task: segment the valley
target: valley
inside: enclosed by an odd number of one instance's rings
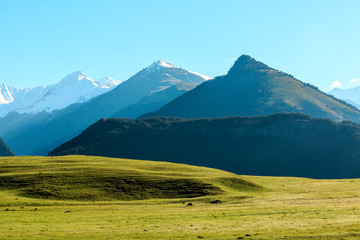
[[[62,157],[4,157],[0,158],[0,233],[1,238],[12,239],[235,239],[358,239],[360,235],[358,224],[360,213],[360,179],[318,180],[305,178],[279,177],[241,176],[219,170],[180,164],[110,158],[83,156],[66,156]],[[130,180],[137,176],[148,183],[160,177],[164,180],[175,179],[193,180],[199,184],[208,184],[212,190],[201,196],[184,196],[170,197],[165,195],[149,196],[141,199],[131,198],[125,199],[118,196],[94,195],[100,198],[89,198],[77,184],[87,184],[89,194],[108,189],[108,185],[102,182],[95,186],[91,180],[101,177],[119,177]],[[60,193],[64,191],[78,194],[76,199],[71,194],[63,195],[29,195],[26,191],[33,184],[28,184],[31,179],[39,174],[43,176],[41,181],[46,181],[49,192]],[[23,180],[4,185],[4,180],[15,176]],[[81,180],[87,170],[95,174],[86,176],[86,183]],[[78,176],[78,181],[69,181],[71,174]],[[109,176],[109,169],[117,174]],[[57,181],[51,181],[56,176]]]

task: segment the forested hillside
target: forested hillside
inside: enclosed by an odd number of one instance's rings
[[[218,168],[239,174],[285,176],[297,176],[317,178],[345,178],[360,177],[360,125],[348,121],[336,122],[325,119],[312,118],[307,115],[299,114],[278,114],[269,116],[253,117],[236,117],[209,119],[186,120],[179,118],[159,117],[134,120],[126,119],[102,119],[87,129],[77,137],[53,150],[49,155],[62,155],[77,154],[152,160],[166,161]]]

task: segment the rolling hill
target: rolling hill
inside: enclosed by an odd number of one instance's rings
[[[157,162],[136,160],[81,156],[68,156],[64,157],[17,157],[0,162],[0,191],[15,191],[19,197],[54,200],[96,201],[133,200],[160,198],[190,198],[215,195],[221,195],[229,191],[238,191],[242,192],[263,190],[262,187],[241,178],[235,174],[218,170],[187,165],[164,162]]]
[[[0,157],[0,235],[2,239],[67,239],[71,240],[84,239],[156,239],[160,240],[177,239],[253,239],[274,240],[324,239],[331,240],[348,239],[354,240],[359,238],[360,200],[360,179],[323,180],[283,177],[240,176],[232,173],[208,168],[173,163],[87,156],[43,157],[29,156],[19,157]]]
[[[52,151],[49,155],[89,155],[176,162],[216,168],[233,172],[238,174],[276,176],[295,176],[317,178],[351,178],[360,177],[360,125],[348,121],[336,122],[326,119],[311,118],[307,115],[299,114],[275,114],[275,115],[256,117],[236,117],[188,120],[179,118],[163,117],[132,120],[128,119],[102,119],[87,129],[77,137],[63,144]]]
[[[188,118],[218,117],[235,116],[257,116],[288,112],[295,112],[307,114],[313,117],[327,118],[338,121],[343,119],[360,122],[360,110],[349,104],[341,100],[335,98],[319,90],[315,87],[300,81],[290,75],[271,68],[247,55],[240,56],[225,76],[216,77],[212,80],[205,82],[194,89],[180,96],[153,113],[143,115],[143,117],[158,116],[172,116]]]

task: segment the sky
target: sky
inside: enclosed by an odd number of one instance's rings
[[[125,0],[0,0],[0,81],[12,86],[26,87],[57,83],[68,74],[80,70],[95,80],[105,76],[124,81],[142,69],[159,59],[167,60],[183,68],[213,77],[225,74],[239,56],[246,54],[274,68],[290,74],[303,81],[314,85],[325,91],[335,87],[347,88],[360,86],[360,20],[358,12],[360,8],[360,1],[356,0],[271,0],[172,0]]]

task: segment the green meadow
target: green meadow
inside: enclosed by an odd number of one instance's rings
[[[171,163],[85,156],[67,156],[63,157],[0,157],[0,239],[339,239],[360,239],[360,179],[322,180],[288,177],[240,176],[232,173],[214,169]]]

